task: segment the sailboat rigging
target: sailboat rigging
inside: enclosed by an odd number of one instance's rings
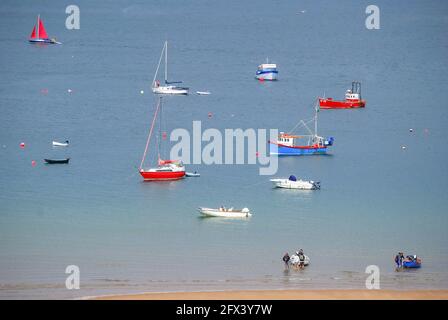
[[[147,156],[149,146],[154,129],[157,120],[157,116],[161,117],[162,113],[162,97],[160,96],[157,103],[156,108],[149,132],[145,148],[141,162],[139,168],[139,172],[143,179],[147,181],[174,180],[178,180],[185,177],[185,167],[180,160],[165,160],[161,158],[160,151],[161,150],[160,146],[162,142],[160,138],[161,134],[161,125],[159,128],[159,133],[158,137],[156,141],[157,151],[157,165],[153,167],[148,168],[144,169],[144,163]]]
[[[182,87],[174,85],[175,84],[182,83],[182,81],[168,81],[168,43],[166,40],[159,59],[159,62],[152,83],[152,89],[153,93],[157,94],[176,95],[186,95],[190,92],[188,87]],[[161,84],[157,77],[159,70],[163,58],[164,56],[164,84]]]
[[[58,44],[62,44],[59,42],[55,40],[57,39],[54,38],[50,39],[46,31],[42,20],[38,14],[36,25],[35,23],[35,25],[30,36],[29,41],[31,43],[39,43]]]

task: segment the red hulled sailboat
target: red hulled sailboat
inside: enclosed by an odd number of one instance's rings
[[[36,24],[35,25],[30,36],[29,41],[29,42],[34,43],[43,43],[56,44],[60,44],[62,43],[55,41],[57,40],[53,38],[51,39],[49,38],[44,26],[43,22],[40,18],[40,15],[38,15]]]
[[[338,109],[357,108],[361,108],[365,107],[366,101],[361,99],[361,83],[354,81],[352,84],[352,89],[347,89],[345,96],[345,100],[339,101],[332,98],[319,98],[319,105],[321,109]]]
[[[149,145],[151,138],[158,114],[162,115],[162,97],[159,97],[154,116],[150,129],[147,140],[144,152],[139,169],[139,172],[145,181],[154,181],[173,180],[177,180],[181,179],[185,177],[185,167],[180,160],[165,160],[161,159],[160,153],[161,133],[160,129],[157,141],[157,151],[158,155],[157,166],[148,168],[144,168],[144,162],[146,158]]]

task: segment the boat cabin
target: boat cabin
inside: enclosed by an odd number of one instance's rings
[[[277,68],[276,64],[272,64],[267,63],[263,64],[262,64],[258,66],[258,70],[276,70]]]
[[[277,143],[282,145],[289,146],[294,146],[294,138],[298,138],[299,136],[292,135],[282,132],[281,131],[278,137],[277,142]]]
[[[352,88],[347,90],[345,96],[346,100],[361,100],[361,83],[359,82],[354,81],[353,83],[352,81]]]

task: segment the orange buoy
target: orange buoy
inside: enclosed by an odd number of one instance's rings
[[[36,165],[36,161],[34,160],[33,159],[31,163],[33,167]]]

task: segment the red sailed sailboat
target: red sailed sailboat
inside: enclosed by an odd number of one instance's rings
[[[366,101],[361,99],[361,83],[353,81],[352,84],[352,89],[347,90],[345,96],[345,100],[342,101],[334,100],[331,98],[319,98],[319,104],[321,109],[338,109],[357,108],[361,108],[365,107]]]
[[[29,41],[29,42],[34,43],[43,43],[56,44],[60,44],[62,43],[55,41],[57,40],[53,38],[51,39],[49,38],[42,21],[40,18],[40,15],[38,15],[36,24],[35,25],[30,36]]]
[[[157,166],[148,168],[143,168],[144,163],[147,154],[148,148],[151,138],[158,114],[162,115],[162,97],[159,97],[158,102],[147,140],[146,145],[139,169],[139,172],[145,181],[154,181],[173,180],[177,180],[181,179],[185,177],[185,167],[181,161],[177,160],[165,160],[161,159],[160,155],[160,151],[161,135],[159,129],[159,136],[157,140],[157,147],[158,157]]]

